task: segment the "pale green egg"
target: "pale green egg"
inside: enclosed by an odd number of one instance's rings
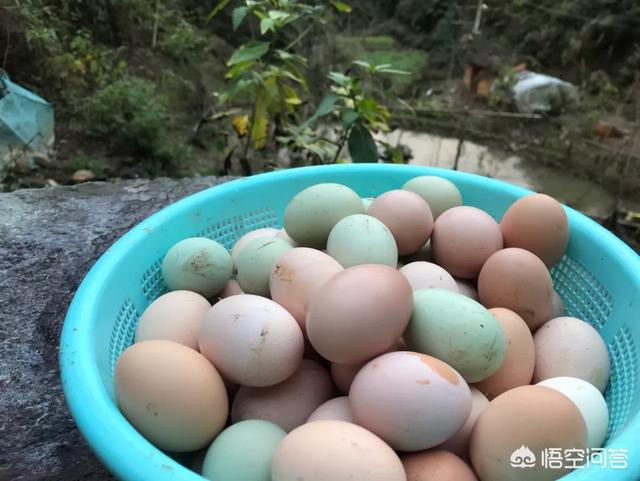
[[[490,376],[498,370],[504,360],[506,347],[504,333],[496,318],[483,306],[469,297],[445,289],[414,290],[414,305],[411,319],[403,337],[410,349],[436,357],[450,365],[460,373],[468,383],[478,382]]]
[[[346,217],[339,221],[331,231],[327,244],[327,253],[337,260],[344,268],[365,264],[382,264],[397,268],[398,254],[396,242],[391,232],[379,219],[363,214],[357,214]]]
[[[242,290],[245,294],[253,294],[268,297],[270,296],[269,281],[272,271],[279,256],[285,252],[293,248],[290,243],[282,239],[274,237],[263,237],[249,241],[238,254],[236,262],[236,279]]]
[[[162,262],[162,275],[165,283],[169,290],[190,290],[209,298],[223,290],[232,274],[232,264],[230,254],[221,244],[210,239],[201,237],[195,237],[182,240],[169,249]]]
[[[302,246],[312,247],[321,249],[325,247],[329,234],[338,221],[349,215],[365,213],[365,209],[362,199],[352,190],[344,185],[332,183],[321,183],[303,190],[294,197],[287,207],[284,216],[284,226],[288,235]]]
[[[212,481],[271,481],[271,461],[279,444],[286,435],[286,432],[276,425],[267,421],[257,420],[248,420],[234,424],[223,431],[212,443],[206,454],[203,466],[203,476]]]
[[[462,196],[458,188],[450,181],[441,177],[433,176],[418,176],[405,183],[402,189],[414,192],[422,197],[428,204],[433,215],[434,220],[445,211],[453,207],[460,206],[463,204]]]

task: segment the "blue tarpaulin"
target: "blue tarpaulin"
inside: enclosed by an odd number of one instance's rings
[[[28,150],[46,154],[53,144],[54,134],[54,114],[52,106],[45,100],[26,89],[10,81],[6,75],[0,74],[0,149],[5,151]]]

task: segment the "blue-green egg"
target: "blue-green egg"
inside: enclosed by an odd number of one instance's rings
[[[224,430],[212,443],[206,454],[203,466],[203,476],[212,481],[271,481],[271,461],[279,444],[286,435],[286,432],[276,425],[267,421],[257,420],[247,420],[235,424]]]
[[[435,176],[417,176],[405,183],[402,189],[414,192],[422,197],[430,207],[434,220],[445,211],[453,207],[461,206],[463,202],[462,196],[458,188],[450,181],[441,177]]]
[[[210,298],[222,291],[231,277],[232,271],[232,262],[229,252],[220,244],[210,239],[201,237],[195,237],[183,240],[171,247],[165,256],[162,263],[162,275],[165,283],[169,290],[187,290],[196,292],[207,298]]]
[[[448,364],[460,373],[468,383],[478,382],[490,376],[498,370],[504,361],[506,346],[504,333],[498,321],[484,306],[470,298],[458,293],[442,289],[414,290],[414,305],[411,319],[403,337],[410,349],[436,357]]]
[[[327,253],[334,258],[345,268],[365,264],[382,264],[397,268],[398,254],[397,246],[392,233],[379,219],[363,214],[357,214],[346,217],[338,222],[331,231],[327,244]]]
[[[269,280],[273,269],[280,255],[293,248],[290,243],[282,239],[275,237],[263,237],[249,241],[238,254],[235,266],[236,268],[236,279],[241,288],[244,293],[270,297]]]
[[[344,185],[332,183],[322,183],[307,188],[297,194],[287,206],[284,217],[284,226],[289,236],[302,246],[312,247],[321,249],[325,247],[329,234],[338,221],[347,216],[354,214],[363,214],[365,209],[362,199],[352,190]]]

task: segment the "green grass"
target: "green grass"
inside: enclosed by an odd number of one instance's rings
[[[427,65],[428,55],[426,52],[418,50],[403,50],[401,51],[375,51],[365,52],[359,59],[369,63],[382,64],[390,64],[396,69],[407,71],[411,75],[403,76],[394,76],[393,81],[393,89],[403,90],[410,86],[419,82],[422,78]]]

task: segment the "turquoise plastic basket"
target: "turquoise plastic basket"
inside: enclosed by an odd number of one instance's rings
[[[162,210],[136,226],[119,240],[100,258],[79,287],[68,312],[61,337],[60,358],[63,388],[72,414],[80,430],[99,458],[116,477],[129,481],[200,481],[204,479],[153,446],[134,429],[120,413],[114,401],[112,375],[117,358],[133,341],[137,320],[148,304],[165,290],[160,271],[162,255],[177,241],[190,236],[207,236],[230,248],[241,235],[256,228],[281,225],[285,206],[298,191],[320,182],[335,182],[347,185],[364,197],[375,196],[387,190],[400,188],[408,179],[420,175],[438,175],[453,181],[462,192],[465,204],[482,208],[498,220],[513,201],[531,192],[496,180],[465,173],[431,168],[382,164],[357,164],[301,168],[259,175],[227,183],[190,196]],[[635,481],[640,479],[640,385],[637,347],[640,343],[640,258],[620,240],[580,213],[566,207],[571,229],[571,237],[567,253],[552,272],[555,286],[563,299],[569,314],[590,322],[601,334],[609,348],[612,370],[606,396],[611,418],[606,447],[628,450],[628,467],[624,469],[605,469],[595,466],[576,470],[564,478],[573,481],[620,480]]]

